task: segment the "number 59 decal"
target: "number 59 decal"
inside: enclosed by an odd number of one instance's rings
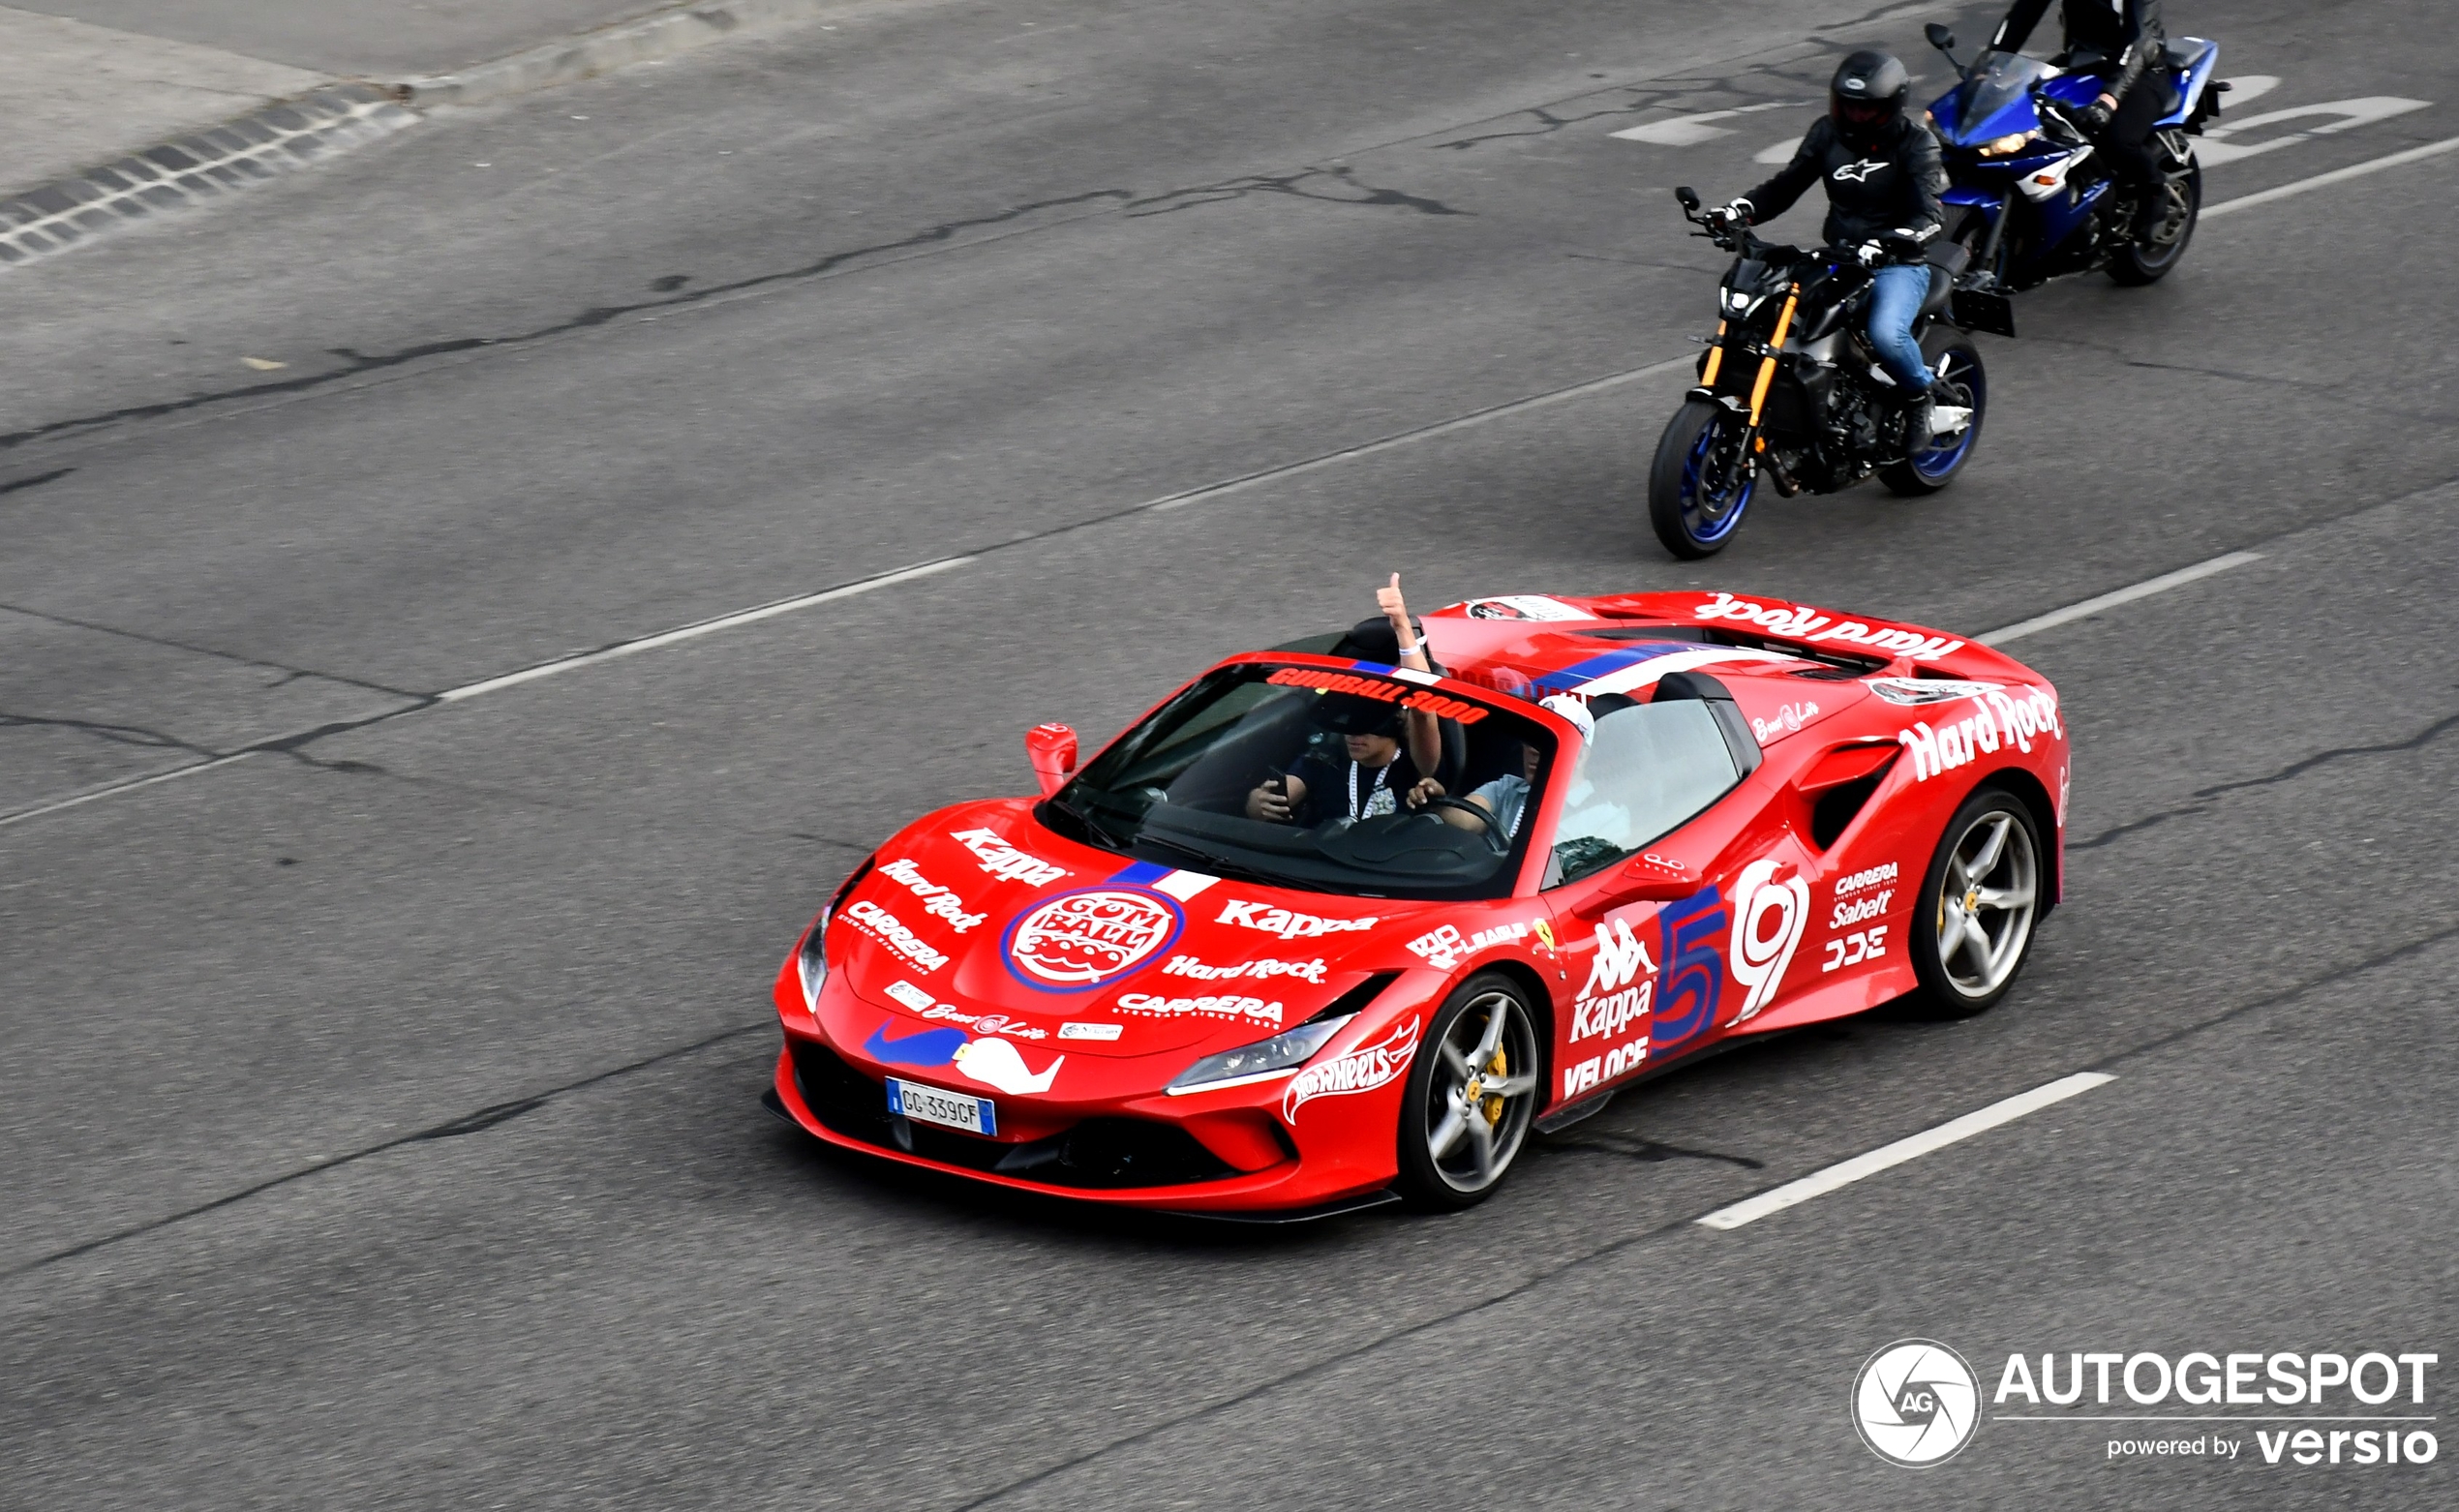
[[[1864,931],[1856,931],[1826,942],[1827,958],[1821,968],[1824,973],[1886,954],[1885,940],[1889,925],[1880,924]]]

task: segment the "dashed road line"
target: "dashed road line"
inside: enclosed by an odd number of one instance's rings
[[[2082,1071],[1993,1104],[1935,1127],[1707,1214],[1694,1222],[1718,1231],[1734,1229],[2022,1117],[2115,1079],[2110,1074]]]
[[[2459,149],[2459,137],[2449,137],[2203,207],[2199,218],[2205,220],[2226,215]]]
[[[2086,599],[1974,637],[1981,644],[1999,646],[2232,569],[2262,559],[2262,554],[2248,551],[2232,552]]]

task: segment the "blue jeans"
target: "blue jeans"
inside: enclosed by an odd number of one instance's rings
[[[1867,333],[1884,370],[1909,395],[1925,391],[1933,380],[1910,328],[1929,287],[1930,270],[1927,264],[1888,264],[1875,270],[1867,309]]]

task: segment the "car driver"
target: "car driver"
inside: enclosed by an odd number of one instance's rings
[[[1249,818],[1308,828],[1335,819],[1363,820],[1419,806],[1430,792],[1441,792],[1403,749],[1404,711],[1379,700],[1347,693],[1321,694],[1308,716],[1315,727],[1340,735],[1345,760],[1312,745],[1283,776],[1270,778],[1249,791],[1245,807]]]

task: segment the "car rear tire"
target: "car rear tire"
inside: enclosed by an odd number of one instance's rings
[[[1398,1132],[1399,1190],[1410,1205],[1426,1210],[1459,1210],[1478,1203],[1499,1188],[1525,1142],[1542,1094],[1535,1015],[1524,989],[1503,974],[1488,972],[1473,977],[1450,993],[1424,1035],[1407,1079]]]
[[[2028,954],[2040,916],[2045,874],[2039,832],[2026,805],[2005,790],[1985,787],[1968,798],[1949,822],[1928,870],[1908,924],[1906,942],[1921,986],[1911,1006],[1922,1017],[1963,1018],[1988,1011],[2010,991]]]

